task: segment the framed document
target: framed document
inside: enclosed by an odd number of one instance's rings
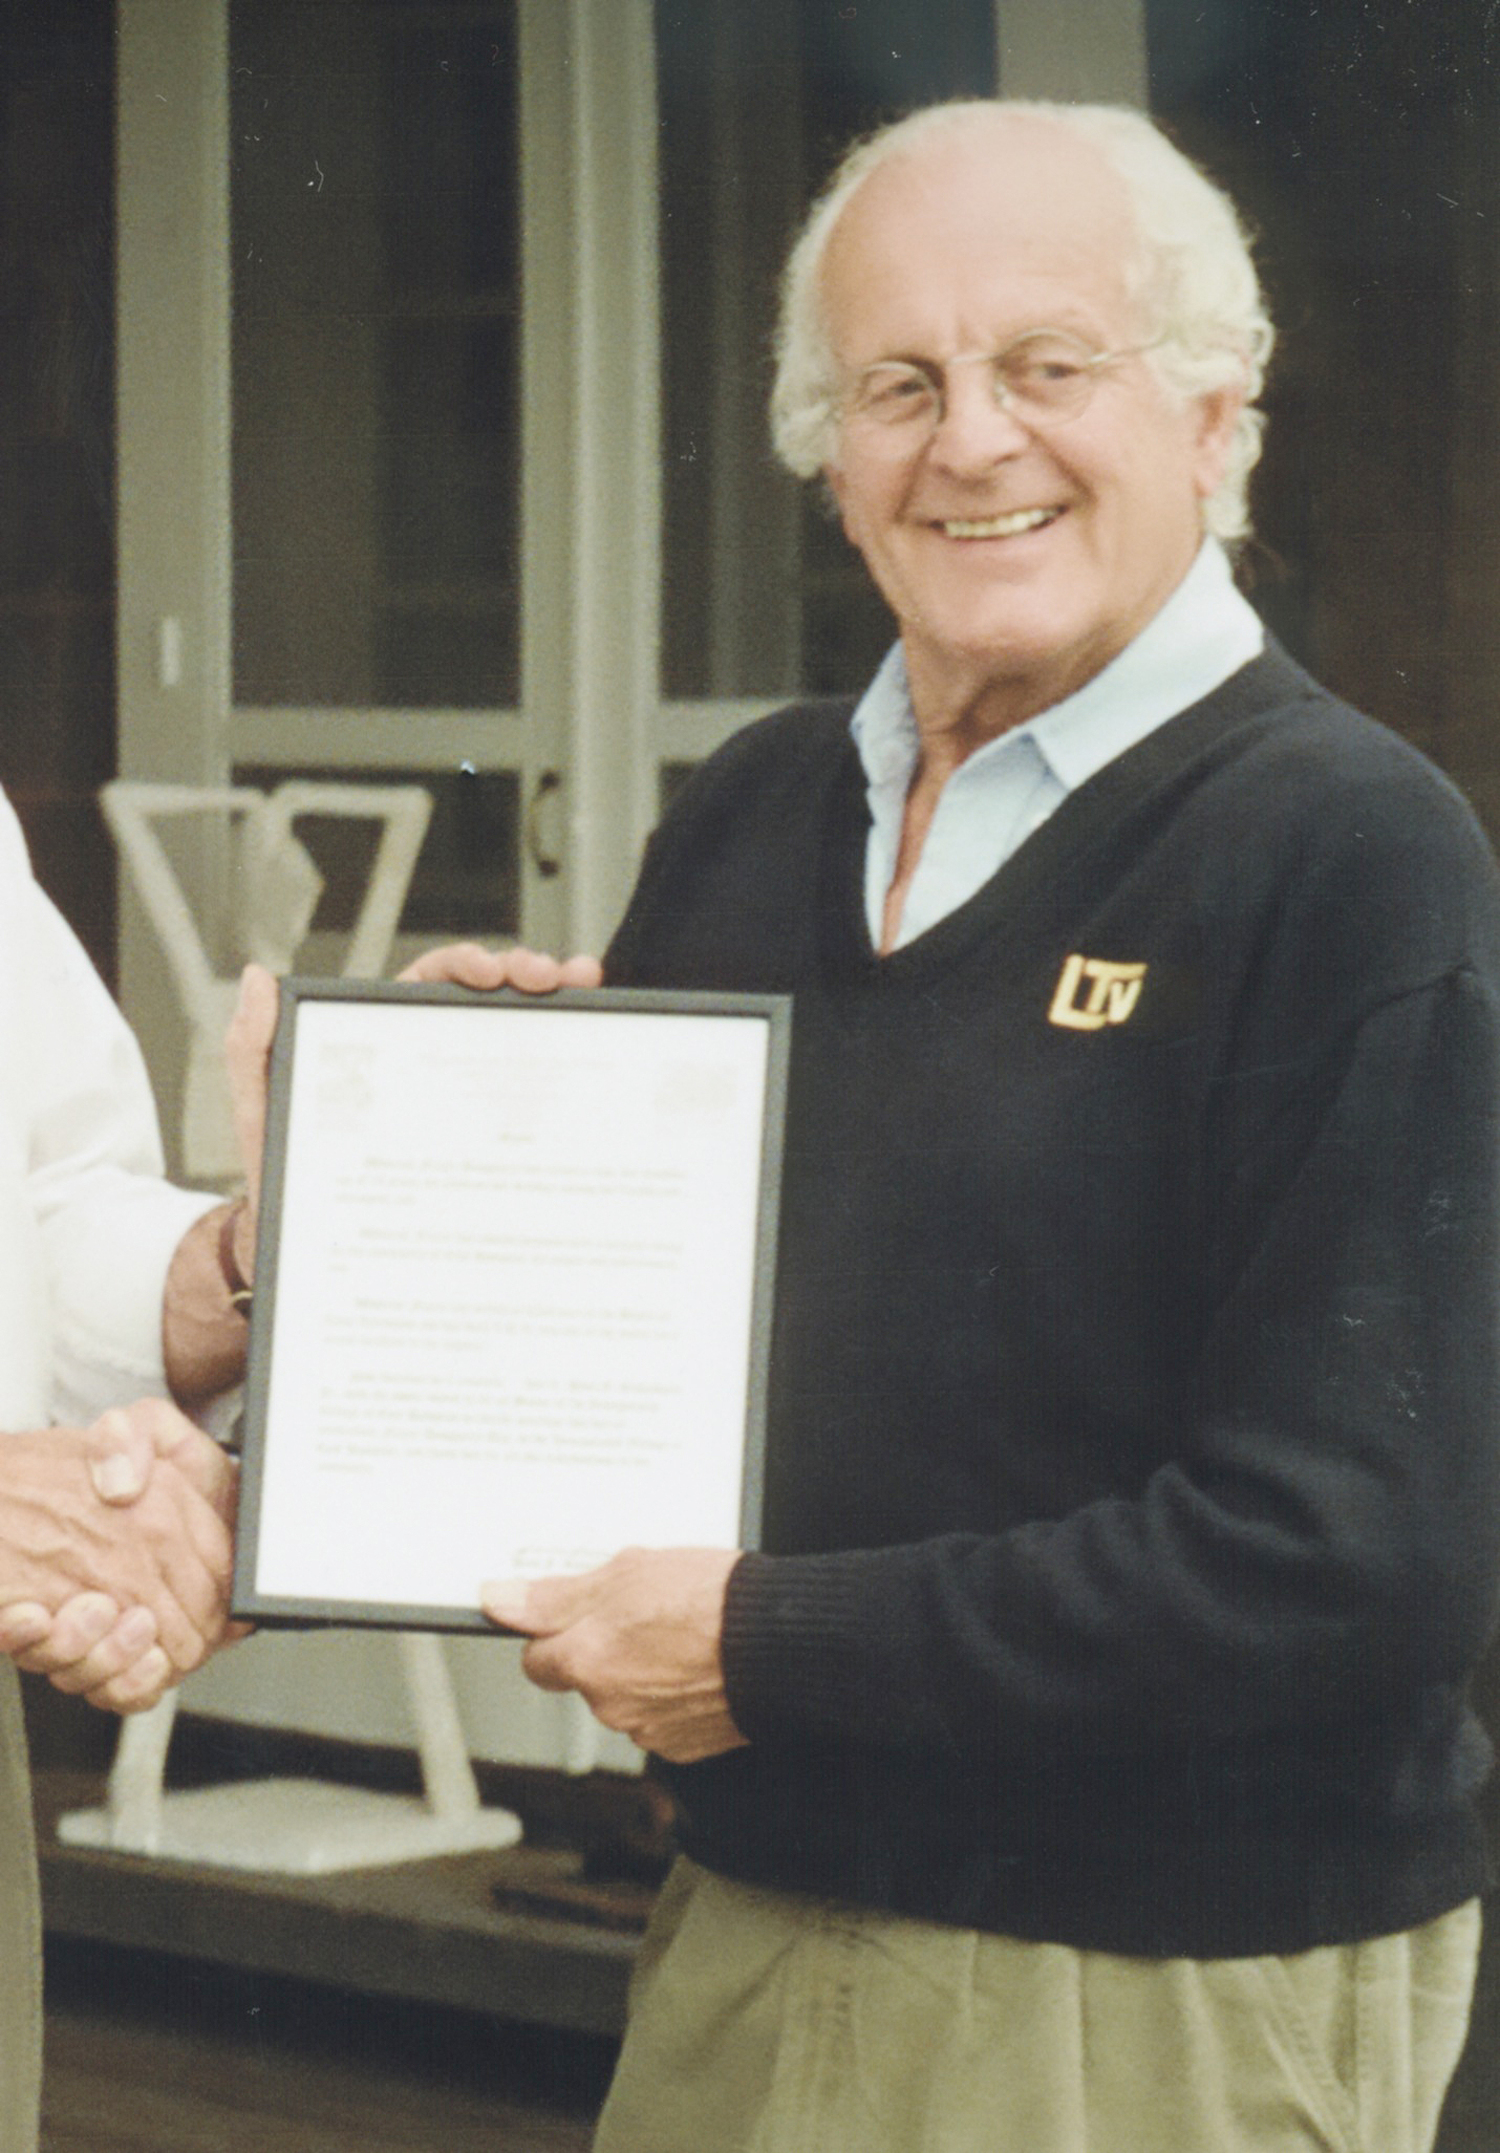
[[[263,1624],[339,1623],[481,1631],[480,1582],[588,1569],[628,1545],[755,1546],[759,1533],[765,1387],[790,1014],[785,998],[595,990],[542,996],[288,979],[275,1041],[247,1390],[234,1613]]]

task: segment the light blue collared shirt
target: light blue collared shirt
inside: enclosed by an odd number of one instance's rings
[[[1200,700],[1262,651],[1265,638],[1260,619],[1234,586],[1229,561],[1216,541],[1205,541],[1185,579],[1146,627],[1115,659],[1074,694],[973,752],[944,784],[904,906],[895,946],[911,942],[972,896],[1079,785],[1173,716]],[[864,767],[872,822],[866,850],[865,898],[872,945],[879,949],[886,896],[894,876],[906,799],[917,764],[919,740],[900,643],[891,649],[854,713],[850,726]]]

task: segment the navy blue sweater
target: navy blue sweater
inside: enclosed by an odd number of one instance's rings
[[[1460,797],[1414,750],[1328,696],[1274,649],[1081,786],[973,899],[887,958],[871,952],[861,901],[867,808],[844,705],[795,708],[748,728],[700,770],[655,839],[606,968],[612,983],[792,992],[794,1032],[771,1394],[765,1544],[733,1573],[724,1640],[729,1703],[750,1747],[670,1772],[686,1851],[725,1874],[949,1922],[1119,1952],[1203,1956],[1290,1951],[1414,1926],[1474,1893],[1485,1871],[1472,1800],[1490,1759],[1464,1690],[1494,1617],[1500,1556],[1500,1139],[1500,908],[1491,854]]]

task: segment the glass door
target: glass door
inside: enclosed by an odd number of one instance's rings
[[[517,30],[513,5],[433,6],[429,0],[385,0],[355,9],[291,0],[231,0],[228,25],[231,312],[231,739],[235,780],[265,786],[286,775],[424,783],[435,811],[402,921],[406,936],[521,934],[524,908],[535,934],[549,889],[523,865],[526,812],[554,759],[521,714],[521,298]],[[329,882],[314,929],[347,926],[367,825],[330,825],[305,833]],[[545,857],[533,826],[532,867]]]

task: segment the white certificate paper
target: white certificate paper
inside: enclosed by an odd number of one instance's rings
[[[751,1545],[758,1526],[760,1440],[788,1005],[772,998],[592,992],[537,999],[283,982],[248,1390],[236,1611],[255,1618],[484,1628],[476,1603],[482,1580],[585,1570],[628,1545]]]

